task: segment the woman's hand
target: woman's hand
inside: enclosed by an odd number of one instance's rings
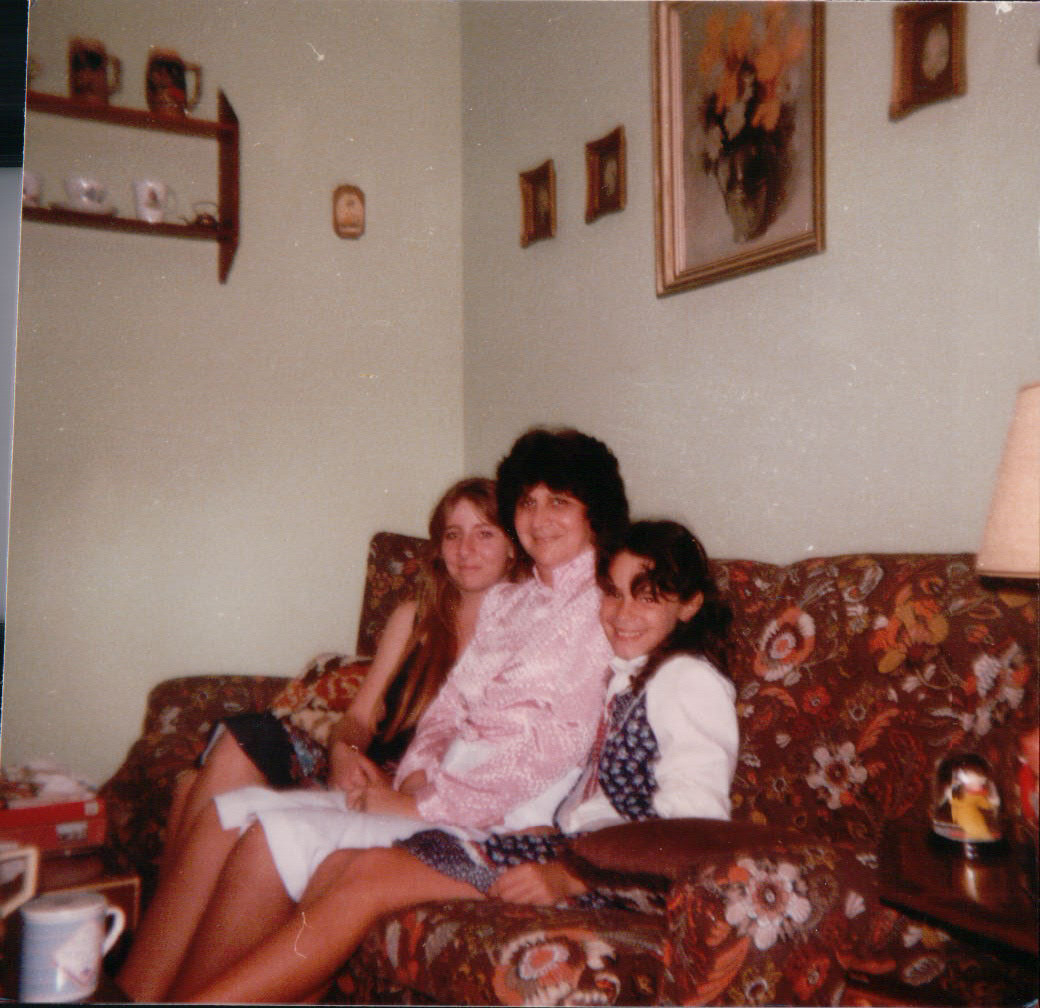
[[[533,863],[522,864],[507,869],[498,877],[488,890],[488,896],[515,903],[544,905],[552,905],[567,897],[588,891],[586,885],[571,874],[556,860],[545,864]]]
[[[392,788],[388,782],[370,784],[366,787],[353,799],[348,793],[348,803],[352,809],[372,814],[395,815],[413,818],[420,818],[414,798]]]
[[[331,746],[329,755],[330,769],[328,785],[330,789],[337,789],[347,794],[348,806],[353,807],[352,796],[356,796],[363,792],[368,786],[385,782],[385,778],[378,766],[362,754],[356,747],[341,741],[335,741]]]

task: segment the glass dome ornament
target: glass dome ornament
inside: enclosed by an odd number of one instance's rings
[[[965,853],[970,856],[987,846],[998,843],[1003,837],[1001,822],[1001,798],[990,767],[986,760],[974,753],[954,753],[942,760],[937,769],[933,789],[931,812],[932,829],[939,836],[965,845]]]

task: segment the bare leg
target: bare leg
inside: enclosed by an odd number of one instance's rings
[[[161,878],[168,873],[175,859],[175,851],[177,847],[177,837],[182,844],[184,837],[180,835],[183,828],[185,808],[192,788],[198,776],[198,772],[195,768],[182,771],[175,780],[172,798],[166,821],[166,835],[159,864],[159,877]]]
[[[238,838],[238,831],[222,829],[214,804],[210,804],[201,815],[177,858],[160,880],[154,897],[146,911],[118,977],[119,986],[135,1001],[155,1001],[163,996],[176,975],[192,936],[208,903],[222,868]]]
[[[191,941],[176,979],[166,994],[170,1000],[180,1000],[185,990],[205,985],[259,943],[289,917],[296,905],[288,895],[273,861],[262,826],[254,824],[243,834],[226,862],[208,906]]]
[[[197,821],[213,797],[246,786],[266,783],[262,773],[240,747],[231,732],[224,731],[207,758],[202,768],[190,776],[185,774],[178,779],[167,825],[167,834],[159,876],[165,875],[179,855]]]
[[[264,941],[207,986],[184,992],[187,1000],[203,1003],[291,1002],[324,989],[370,927],[380,917],[395,910],[430,900],[471,899],[483,898],[477,889],[441,874],[397,847],[356,852],[338,852],[327,859],[313,878],[297,909]]]

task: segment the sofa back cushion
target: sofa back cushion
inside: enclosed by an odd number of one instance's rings
[[[428,539],[389,532],[378,532],[373,536],[368,549],[365,583],[356,646],[357,656],[372,657],[390,614],[403,601],[414,596],[420,571],[422,554]]]
[[[1037,602],[1035,593],[991,590],[975,576],[972,555],[871,554],[809,559],[782,568],[739,561],[720,563],[720,577],[735,611],[736,656],[732,670],[737,689],[742,752],[733,789],[734,818],[808,831],[838,840],[876,839],[883,821],[927,810],[935,767],[952,750],[977,751],[991,762],[1013,818],[1016,814],[1014,788],[1018,737],[1037,721],[1036,676]]]

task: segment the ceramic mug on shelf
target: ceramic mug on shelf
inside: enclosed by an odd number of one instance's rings
[[[22,182],[22,206],[37,207],[41,206],[42,188],[43,188],[41,176],[34,172],[23,169]]]
[[[107,105],[110,95],[120,90],[122,66],[119,59],[106,53],[104,44],[97,40],[76,37],[70,41],[68,55],[69,79],[69,91],[74,99]]]
[[[13,841],[0,841],[0,885],[4,890],[21,874],[21,882],[16,892],[12,893],[0,902],[0,918],[5,917],[30,899],[35,894],[38,874],[39,852],[36,847],[20,845]],[[20,872],[16,868],[18,861],[23,864]]]
[[[94,178],[87,176],[69,176],[64,179],[64,185],[68,200],[69,209],[93,213],[101,213],[109,210],[107,185]]]
[[[150,52],[145,77],[147,105],[150,111],[158,115],[175,115],[182,116],[196,107],[201,97],[202,73],[199,65],[186,63],[175,51],[152,48]],[[187,83],[189,77],[193,77],[193,88],[189,98]]]
[[[99,980],[101,959],[113,946],[125,927],[125,914],[121,908],[110,904],[97,891],[68,891],[44,894],[21,907],[23,926],[18,996],[20,1000],[27,1002],[68,1003],[86,999],[96,990]]]
[[[137,217],[150,223],[161,223],[173,214],[177,204],[176,195],[172,187],[159,179],[141,179],[133,183],[134,200]]]

